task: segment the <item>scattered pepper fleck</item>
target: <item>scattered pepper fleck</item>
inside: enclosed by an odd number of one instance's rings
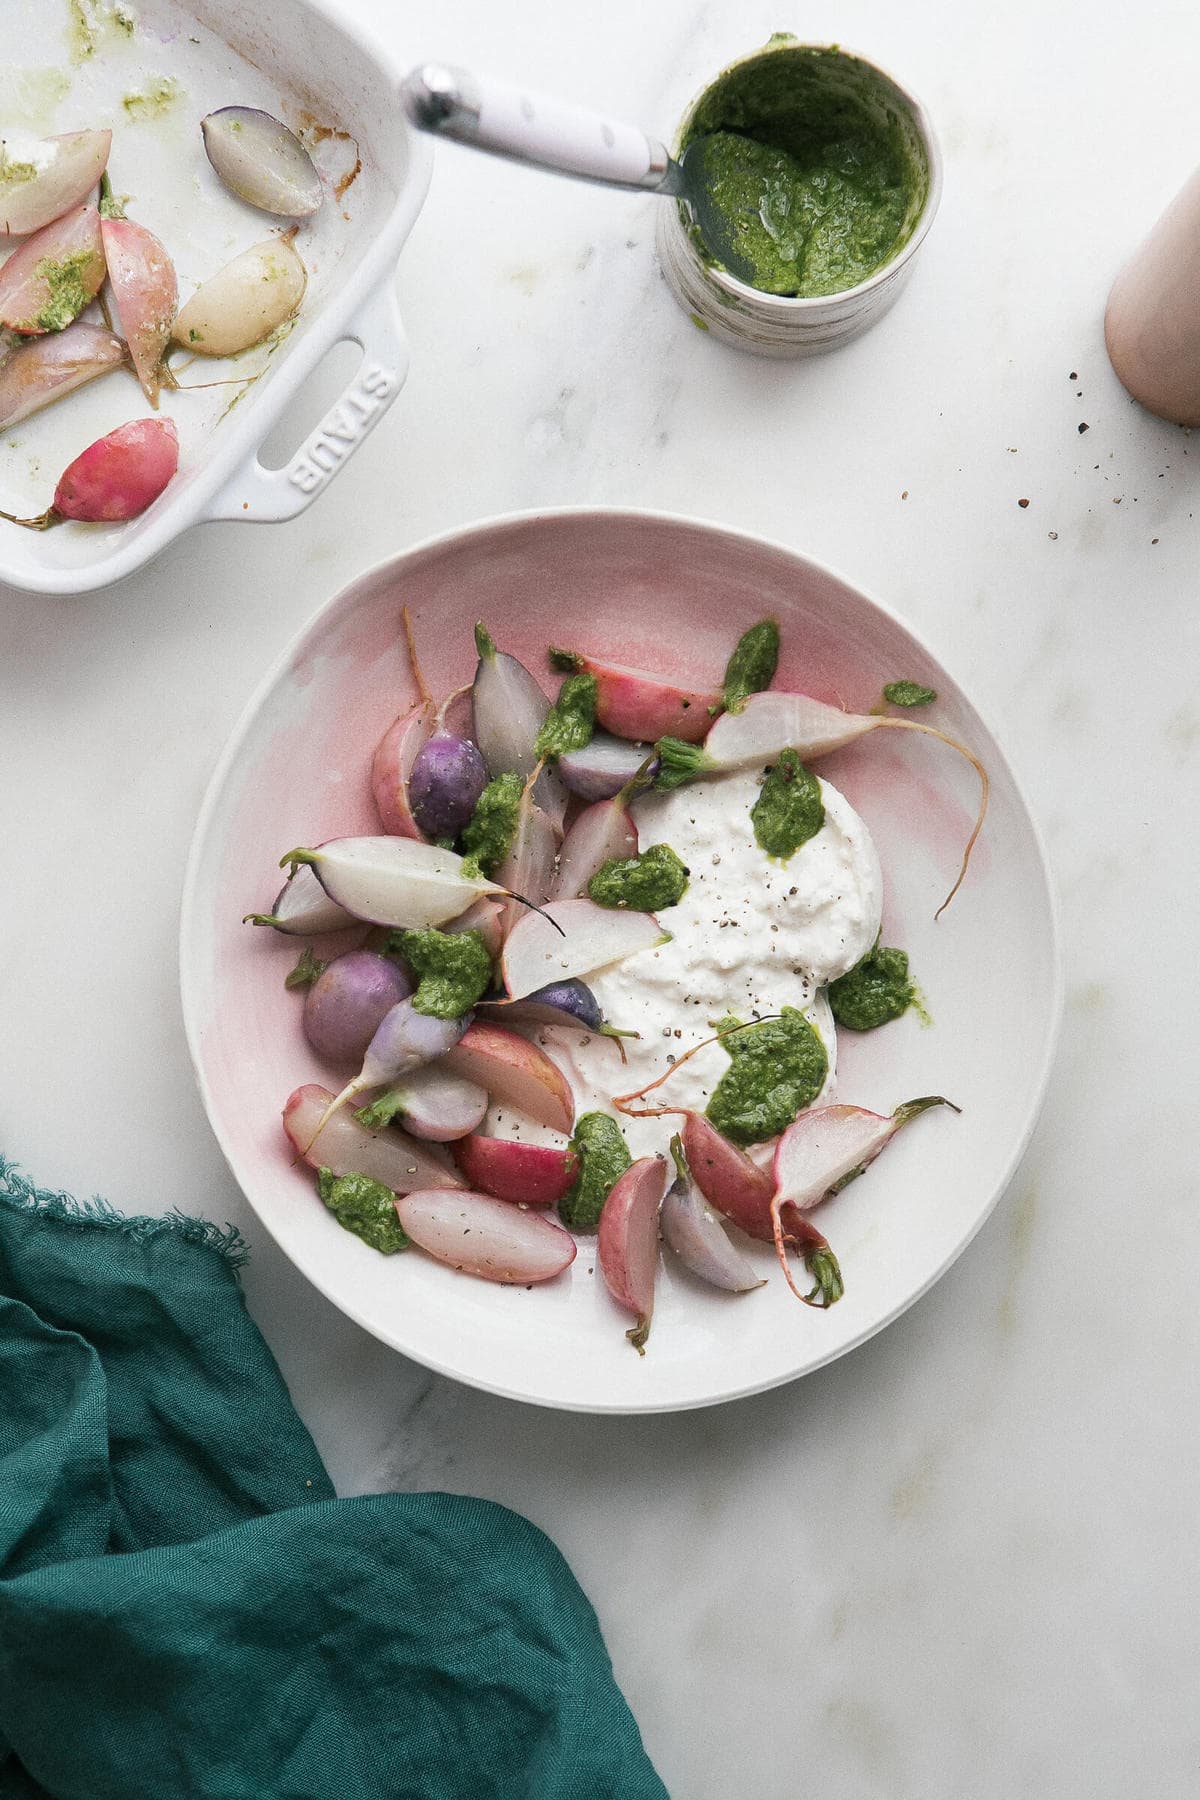
[[[1085,433],[1089,430],[1088,422],[1080,421],[1077,427],[1078,433],[1081,435]]]
[[[1025,509],[1029,507],[1030,501],[1028,497],[1023,497],[1018,499],[1017,503],[1020,508]]]

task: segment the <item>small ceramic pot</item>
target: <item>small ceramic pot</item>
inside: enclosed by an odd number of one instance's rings
[[[842,292],[811,298],[786,297],[760,291],[713,264],[706,256],[685,203],[663,204],[658,211],[657,247],[663,272],[676,298],[697,325],[738,348],[774,358],[799,358],[830,350],[861,334],[886,312],[898,296],[933,221],[941,196],[943,174],[941,153],[927,113],[919,101],[881,68],[853,52],[783,39],[732,63],[720,78],[768,57],[819,57],[827,65],[829,84],[843,86],[883,121],[899,123],[915,166],[924,179],[917,182],[909,215],[896,253],[864,281]],[[711,84],[688,106],[673,149],[678,156],[687,139],[694,114],[715,84]]]

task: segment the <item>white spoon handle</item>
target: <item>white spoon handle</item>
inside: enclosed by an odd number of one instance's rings
[[[665,146],[636,127],[615,121],[569,103],[441,64],[429,63],[414,69],[401,86],[402,100],[409,119],[418,128],[515,161],[613,186],[642,189],[659,189],[673,166]]]

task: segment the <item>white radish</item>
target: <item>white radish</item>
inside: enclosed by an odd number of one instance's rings
[[[553,1129],[569,1136],[574,1124],[574,1095],[566,1076],[539,1046],[517,1033],[490,1022],[475,1020],[443,1058],[441,1066],[485,1089],[492,1098]]]
[[[708,1284],[730,1292],[746,1292],[765,1284],[747,1258],[732,1244],[715,1213],[709,1208],[692,1180],[683,1156],[680,1139],[672,1139],[671,1150],[678,1173],[662,1201],[660,1219],[662,1237],[687,1268],[701,1280]]]
[[[281,859],[281,866],[311,866],[327,896],[363,922],[399,928],[417,929],[440,925],[458,916],[482,894],[505,894],[498,884],[483,877],[473,878],[462,874],[463,859],[451,851],[410,838],[394,836],[368,836],[332,840],[313,849],[299,848]]]
[[[740,711],[719,716],[709,732],[702,749],[669,741],[658,746],[661,758],[659,786],[670,787],[704,773],[723,772],[769,762],[789,747],[805,762],[829,754],[880,728],[916,731],[952,747],[970,763],[980,779],[980,805],[955,882],[934,917],[947,908],[963,880],[986,814],[990,782],[984,765],[966,745],[922,721],[877,714],[853,714],[801,694],[769,691],[751,695]]]
[[[670,941],[652,913],[603,908],[584,898],[550,901],[543,914],[529,913],[514,926],[506,941],[501,960],[505,989],[511,999],[520,999],[549,984],[586,976],[648,948]]]
[[[8,129],[0,139],[0,234],[27,235],[58,219],[95,187],[104,171],[111,146],[111,130],[81,130],[43,139]]]
[[[357,1120],[369,1129],[379,1129],[395,1120],[414,1136],[424,1140],[451,1142],[467,1136],[483,1122],[489,1106],[489,1092],[473,1082],[455,1074],[441,1063],[415,1069],[379,1099],[356,1113]]]
[[[307,282],[306,268],[286,235],[270,237],[243,252],[206,281],[180,311],[171,330],[174,340],[198,354],[215,357],[233,356],[259,343],[298,311]]]
[[[524,1211],[505,1201],[467,1190],[451,1193],[440,1189],[426,1192],[410,1192],[397,1199],[397,1217],[410,1239],[434,1258],[458,1270],[498,1283],[527,1284],[549,1280],[563,1272],[576,1257],[576,1245],[570,1234],[538,1212]]]
[[[459,1189],[464,1185],[461,1176],[440,1152],[419,1145],[394,1128],[373,1132],[361,1125],[351,1113],[341,1112],[329,1118],[314,1149],[316,1129],[334,1096],[323,1086],[310,1083],[296,1090],[288,1099],[283,1116],[285,1131],[298,1156],[315,1168],[328,1167],[336,1176],[360,1173],[377,1180],[396,1193],[433,1188]]]
[[[246,915],[243,921],[259,926],[269,926],[287,935],[314,936],[358,926],[360,922],[353,914],[329,898],[312,868],[301,862],[296,866],[269,913],[253,913]]]
[[[942,1096],[926,1096],[900,1105],[889,1117],[856,1106],[836,1105],[803,1111],[781,1136],[775,1149],[773,1219],[786,1204],[805,1211],[836,1192],[864,1171],[903,1125],[926,1110],[943,1105],[960,1110]]]
[[[625,1335],[642,1356],[653,1313],[658,1255],[659,1210],[669,1179],[669,1167],[664,1158],[652,1156],[636,1160],[617,1180],[605,1200],[598,1227],[597,1255],[603,1277],[613,1299],[637,1318],[637,1324]]]
[[[582,894],[595,873],[608,860],[625,860],[638,854],[638,832],[628,808],[626,791],[620,794],[610,800],[595,803],[581,812],[568,832],[559,855],[558,868],[551,894],[553,900],[574,900]]]

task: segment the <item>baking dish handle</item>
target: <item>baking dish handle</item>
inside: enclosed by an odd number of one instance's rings
[[[247,520],[257,522],[284,522],[297,516],[315,500],[385,414],[402,387],[409,368],[409,350],[394,292],[389,283],[333,341],[357,343],[364,353],[355,374],[336,403],[282,469],[268,470],[259,459],[260,444],[237,472],[229,477],[204,508],[202,517],[207,520]]]

